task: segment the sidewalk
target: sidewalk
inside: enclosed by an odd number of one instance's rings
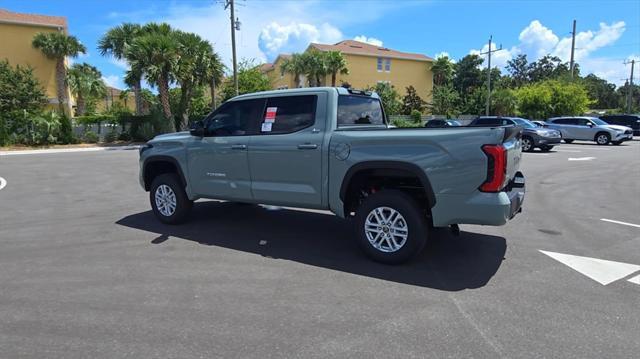
[[[40,149],[16,150],[4,151],[0,151],[0,156],[24,155],[41,154],[65,153],[82,152],[112,151],[127,150],[135,150],[139,149],[140,145],[117,145],[113,146],[96,146],[86,147],[64,148]]]

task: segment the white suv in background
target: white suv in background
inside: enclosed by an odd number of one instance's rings
[[[548,119],[546,122],[549,128],[555,129],[560,131],[563,139],[566,143],[570,143],[574,140],[581,140],[594,141],[599,145],[606,145],[610,143],[618,145],[633,138],[633,131],[630,127],[615,125],[610,125],[598,118],[592,117],[558,117]]]

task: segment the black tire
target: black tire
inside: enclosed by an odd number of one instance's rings
[[[612,141],[611,143],[616,146],[621,145],[623,141]]]
[[[531,137],[527,136],[523,136],[522,139],[522,150],[525,152],[530,152],[534,151],[535,147],[535,143],[533,139]]]
[[[428,230],[428,224],[424,212],[410,196],[403,192],[396,190],[385,190],[368,196],[357,209],[354,223],[358,242],[361,248],[369,257],[375,261],[388,264],[399,264],[407,261],[422,251],[427,240]],[[397,220],[400,226],[405,225],[407,229],[407,236],[400,248],[395,251],[386,252],[377,248],[370,242],[365,229],[365,225],[367,218],[374,210],[381,207],[387,207],[396,211],[403,217]],[[391,233],[391,230],[385,225],[388,231],[379,233]],[[383,245],[384,240],[380,240],[380,245]]]
[[[571,139],[563,139],[564,142],[568,144],[570,144],[575,140]]]
[[[598,145],[608,145],[611,140],[611,136],[608,133],[604,132],[600,132],[595,135],[594,140]],[[606,138],[606,142],[605,140]]]
[[[162,222],[168,224],[176,224],[183,223],[186,219],[193,205],[193,201],[189,200],[182,184],[177,174],[167,173],[157,176],[152,182],[150,193],[150,202],[155,216]],[[175,196],[175,210],[169,215],[163,214],[161,210],[159,209],[155,199],[156,191],[157,193],[159,187],[164,186],[162,185],[168,186]]]
[[[548,152],[555,147],[551,145],[545,145],[540,147],[543,152]]]

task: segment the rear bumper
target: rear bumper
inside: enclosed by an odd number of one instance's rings
[[[477,191],[470,195],[463,195],[443,194],[437,195],[437,203],[432,209],[432,217],[433,225],[437,227],[444,227],[453,224],[473,224],[499,226],[505,224],[516,215],[521,212],[525,196],[525,178],[521,172],[517,172],[514,178],[502,192],[494,193],[488,193]]]

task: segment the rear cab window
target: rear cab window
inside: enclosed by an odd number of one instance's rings
[[[368,96],[352,95],[339,95],[338,100],[337,121],[338,127],[365,125],[386,125],[384,113],[380,100],[377,98]]]
[[[272,97],[267,99],[266,106],[263,111],[259,128],[259,134],[263,135],[276,134],[284,134],[296,132],[314,125],[317,100],[317,95],[297,95],[293,96]]]

